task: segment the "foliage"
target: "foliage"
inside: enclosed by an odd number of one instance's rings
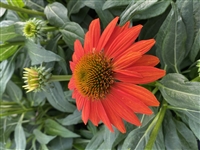
[[[61,150],[106,149],[118,150],[133,149],[186,149],[197,150],[200,137],[200,78],[198,73],[197,62],[200,57],[200,0],[84,0],[17,0],[4,0],[5,6],[0,2],[0,47],[0,108],[1,112],[0,129],[1,134],[0,141],[0,149],[29,149],[33,150],[46,149],[53,150],[57,149]],[[45,66],[53,69],[52,73],[56,75],[63,74],[70,75],[71,71],[69,67],[69,62],[73,53],[73,45],[75,40],[79,39],[82,43],[89,24],[94,18],[100,18],[102,24],[104,28],[116,16],[120,16],[119,25],[131,20],[132,25],[141,24],[144,26],[138,39],[147,39],[152,38],[156,39],[156,45],[151,49],[150,53],[159,57],[160,61],[159,67],[164,69],[168,72],[165,77],[159,81],[144,86],[153,92],[157,97],[161,104],[159,108],[152,108],[154,114],[149,116],[143,115],[138,115],[142,123],[142,127],[137,127],[126,122],[127,133],[123,134],[116,130],[112,134],[102,123],[97,127],[90,122],[86,125],[81,121],[81,112],[77,111],[75,102],[70,91],[67,89],[68,82],[54,82],[47,87],[46,91],[35,93],[27,93],[22,89],[23,81],[23,68],[42,64]],[[46,26],[37,27],[39,38],[26,38],[23,33],[23,28],[29,19],[36,18],[45,22]]]

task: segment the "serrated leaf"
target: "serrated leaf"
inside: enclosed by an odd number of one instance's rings
[[[60,3],[56,2],[53,3],[46,6],[44,12],[46,15],[46,16],[50,23],[51,24],[55,26],[62,27],[68,22],[69,22],[68,13],[68,12],[67,8]]]
[[[76,134],[64,127],[59,124],[55,121],[51,119],[47,119],[45,122],[45,129],[46,133],[50,134],[51,135],[58,135],[62,137],[69,138],[78,137],[80,136]]]
[[[1,99],[6,88],[6,86],[8,82],[12,76],[12,75],[14,71],[14,64],[13,59],[9,60],[5,60],[0,63],[0,86],[1,84],[0,93],[0,99]]]
[[[80,25],[74,22],[69,22],[61,29],[60,30],[61,34],[62,33],[64,41],[68,44],[68,45],[73,46],[75,40],[78,39],[82,42],[84,41],[84,32]]]
[[[156,52],[161,61],[161,63],[162,67],[169,71],[170,69],[177,73],[180,72],[180,65],[185,57],[186,51],[185,44],[187,35],[186,32],[185,26],[179,12],[177,7],[176,4],[172,3],[171,2],[172,7],[170,12],[160,28],[156,38],[156,48],[157,46]]]
[[[39,130],[38,129],[34,129],[33,132],[33,133],[35,136],[37,140],[40,144],[45,144],[46,145],[47,144],[57,136],[50,136],[43,133]]]
[[[68,115],[67,117],[63,119],[59,119],[58,121],[63,125],[72,125],[77,124],[81,122],[81,112],[76,109],[73,113],[73,114]]]
[[[200,88],[200,83],[198,82],[191,82],[181,74],[173,73],[174,74],[169,74],[164,77],[158,84],[158,87],[162,94],[164,98],[167,102],[173,106],[175,106],[192,110],[200,111]]]
[[[22,91],[15,83],[10,80],[7,84],[6,91],[11,99],[12,101],[17,102],[19,103],[22,98]]]
[[[2,61],[8,58],[14,54],[17,50],[18,46],[17,45],[15,46],[9,46],[1,48],[1,44],[0,46],[1,50],[0,51],[0,61]]]
[[[128,21],[132,19],[136,19],[134,20],[141,19],[146,19],[154,17],[159,15],[163,13],[167,8],[170,4],[170,0],[167,1],[163,0],[162,1],[154,0],[149,1],[143,0],[139,0],[141,1],[134,1],[131,3],[129,5],[122,13],[120,17],[120,24],[123,24]]]
[[[49,89],[45,92],[44,93],[47,98],[47,99],[52,106],[58,110],[64,112],[75,112],[73,111],[77,108],[74,105],[68,102],[64,95],[64,93],[60,84],[61,83],[55,82],[54,82],[47,88]]]
[[[15,149],[18,150],[25,150],[26,146],[26,139],[25,135],[24,130],[22,127],[21,122],[19,121],[16,126],[15,128],[14,135],[15,142],[16,146]]]
[[[63,59],[58,55],[50,51],[44,49],[41,45],[37,44],[36,44],[32,41],[28,40],[25,44],[25,45],[27,48],[29,56],[32,61],[31,63],[32,65],[41,64],[44,62],[46,62],[59,61]]]
[[[132,0],[119,0],[121,1],[117,0],[107,0],[103,5],[102,9],[105,10],[110,8],[119,7],[125,6],[131,3]]]

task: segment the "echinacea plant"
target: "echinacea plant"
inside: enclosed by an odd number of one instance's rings
[[[0,140],[0,149],[33,150],[115,150],[163,150],[177,150],[181,149],[194,150],[199,150],[200,131],[199,133],[200,119],[200,27],[199,18],[200,2],[196,0],[191,1],[179,0],[158,1],[154,0],[148,1],[142,0],[138,1],[94,0],[65,0],[42,0],[38,1],[30,0],[2,0],[0,4],[0,90],[0,129],[1,133]]]

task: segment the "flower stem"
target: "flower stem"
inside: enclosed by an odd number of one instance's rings
[[[13,6],[0,2],[0,7],[5,8],[11,10],[17,11],[23,13],[31,14],[34,15],[45,16],[45,14],[43,12],[35,11],[27,9],[14,6]]]
[[[161,125],[165,115],[167,108],[167,103],[164,99],[164,101],[162,105],[158,120],[153,130],[152,131],[151,136],[150,134],[149,140],[145,148],[145,150],[151,150],[155,141]]]
[[[56,81],[69,81],[71,79],[71,75],[52,75],[49,81],[49,82]]]
[[[54,31],[58,29],[57,27],[47,26],[46,27],[42,27],[41,30],[43,30],[47,32],[52,31]]]

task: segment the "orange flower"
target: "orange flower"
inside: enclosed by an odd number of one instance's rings
[[[143,40],[138,42],[134,42],[139,35],[142,25],[138,25],[133,27],[129,27],[131,22],[127,22],[123,27],[116,25],[118,21],[119,17],[115,17],[108,25],[101,35],[99,19],[96,19],[91,22],[89,29],[85,36],[84,46],[83,48],[79,40],[76,40],[74,44],[74,53],[70,65],[73,75],[69,84],[69,89],[73,90],[72,97],[76,99],[76,104],[79,111],[82,110],[82,119],[85,124],[90,120],[96,127],[101,120],[113,133],[113,129],[112,125],[125,134],[126,130],[123,121],[124,120],[137,126],[140,126],[141,124],[135,113],[148,114],[152,114],[151,109],[147,106],[159,106],[159,103],[154,95],[146,89],[135,84],[144,84],[152,82],[164,76],[166,71],[153,67],[159,63],[159,59],[156,57],[145,53],[151,49],[155,42],[155,39]]]

